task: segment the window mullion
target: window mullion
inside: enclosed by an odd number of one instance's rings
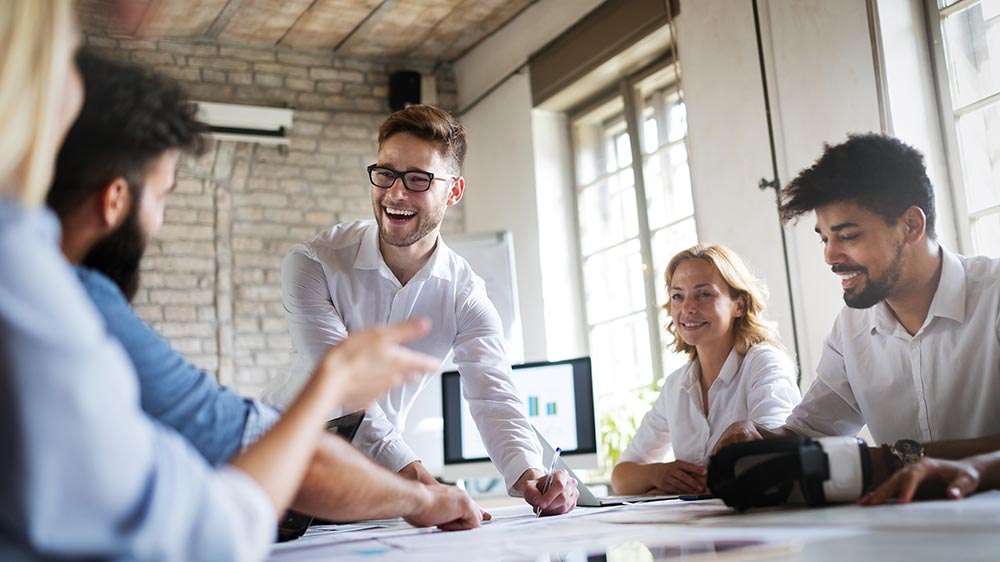
[[[654,380],[659,380],[663,375],[663,366],[662,347],[659,332],[659,317],[656,305],[655,274],[652,255],[651,242],[643,168],[644,162],[641,147],[641,110],[635,86],[631,80],[621,80],[620,86],[623,99],[627,129],[629,134],[635,195],[641,258],[643,266],[643,272],[650,350],[653,366]]]

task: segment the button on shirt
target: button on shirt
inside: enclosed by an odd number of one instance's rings
[[[866,423],[875,442],[892,443],[900,439],[912,439],[924,442],[981,437],[1000,433],[1000,260],[983,257],[962,257],[942,249],[941,276],[925,322],[915,335],[909,335],[883,301],[868,309],[843,308],[827,338],[817,370],[817,378],[787,422],[790,429],[808,436],[856,435]]]
[[[116,341],[108,335],[95,309],[58,249],[59,223],[51,212],[0,199],[0,428],[0,452],[0,552],[21,551],[26,556],[54,556],[77,559],[142,560],[259,560],[265,557],[274,534],[276,515],[264,490],[240,470],[229,466],[214,471],[188,442],[173,431],[149,418],[140,408],[138,387],[131,364]]]
[[[620,462],[651,463],[663,461],[672,447],[676,459],[705,466],[718,440],[727,427],[736,421],[749,420],[767,427],[781,426],[800,399],[800,393],[796,384],[795,368],[787,354],[769,345],[759,343],[741,357],[734,348],[729,354],[717,378],[708,391],[709,412],[707,418],[703,410],[700,380],[701,370],[697,359],[669,375],[654,406],[644,417],[632,441],[620,458]]]
[[[320,358],[332,346],[345,339],[350,332],[424,316],[432,320],[431,333],[408,346],[444,361],[452,352],[463,383],[463,391],[491,459],[502,472],[509,489],[528,468],[541,468],[540,449],[519,396],[511,381],[500,317],[486,295],[484,283],[471,269],[467,262],[448,248],[440,238],[429,261],[404,287],[384,262],[378,246],[378,226],[373,220],[339,224],[309,241],[292,247],[282,265],[283,300],[293,344],[292,369],[286,379],[272,381],[265,392],[265,400],[287,405],[300,390]],[[430,379],[426,378],[394,388],[369,411],[354,441],[380,464],[397,471],[418,458],[399,436],[414,400]]]

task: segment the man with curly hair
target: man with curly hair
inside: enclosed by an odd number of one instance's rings
[[[822,157],[782,190],[780,213],[784,223],[815,211],[817,233],[824,246],[824,257],[832,272],[840,278],[845,304],[825,342],[815,381],[781,429],[771,432],[740,421],[727,429],[719,445],[765,437],[856,435],[866,424],[881,449],[872,450],[877,482],[926,455],[954,459],[1000,449],[1000,304],[1000,259],[959,256],[940,245],[935,232],[936,214],[933,189],[925,170],[923,155],[898,139],[879,134],[852,135],[845,143],[826,147]]]

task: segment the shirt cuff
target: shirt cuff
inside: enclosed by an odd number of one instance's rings
[[[247,416],[241,441],[241,447],[243,450],[255,442],[275,425],[280,418],[281,414],[276,409],[266,405],[259,401],[255,400],[251,402]]]
[[[526,453],[520,453],[505,464],[501,472],[507,487],[508,494],[513,497],[522,497],[521,493],[514,490],[514,486],[521,477],[528,469],[535,468],[544,472],[547,469],[542,467],[542,459],[539,455]]]
[[[232,536],[243,538],[234,542],[233,560],[264,560],[267,556],[271,545],[276,538],[277,522],[277,514],[271,500],[258,483],[241,470],[231,465],[226,465],[216,470],[217,483],[229,500],[226,505],[234,511],[225,518],[228,524],[234,527]]]
[[[383,444],[384,445],[374,458],[377,463],[396,473],[406,466],[421,459],[400,439],[395,439]]]

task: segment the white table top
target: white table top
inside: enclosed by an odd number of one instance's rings
[[[375,522],[313,530],[299,540],[275,546],[270,559],[275,562],[325,560],[406,561],[546,561],[555,560],[629,562],[644,560],[795,560],[877,562],[1000,560],[1000,492],[989,492],[963,501],[942,501],[864,508],[852,505],[823,508],[783,509],[737,514],[715,500],[703,502],[674,501],[596,509],[580,508],[565,516],[534,519],[527,504],[493,510],[495,520],[476,530],[450,533],[413,528],[399,520]]]

